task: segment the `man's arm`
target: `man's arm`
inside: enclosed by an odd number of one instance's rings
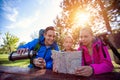
[[[35,46],[38,42],[38,39],[34,39],[33,41],[27,43],[27,44],[19,46],[17,50],[17,53],[21,53],[20,54],[25,52],[29,50],[33,50]]]

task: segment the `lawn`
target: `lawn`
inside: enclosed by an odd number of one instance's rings
[[[0,54],[0,65],[7,66],[14,66],[23,67],[27,67],[29,63],[29,59],[22,60],[10,61],[8,60],[8,56],[10,55],[6,54]],[[114,61],[112,61],[112,62],[114,66],[114,71],[120,72],[120,65],[115,63]],[[111,54],[112,52],[110,49],[109,51],[112,58],[113,54]],[[113,60],[115,59],[111,59]],[[120,50],[120,49],[119,48],[119,50]]]
[[[10,61],[8,60],[8,56],[10,55],[6,54],[0,54],[0,65],[7,66],[16,66],[23,67],[27,67],[29,63],[29,59],[22,60]]]

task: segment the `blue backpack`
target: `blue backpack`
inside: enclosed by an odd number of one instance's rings
[[[40,29],[39,32],[39,41],[36,45],[33,50],[37,52],[40,47],[40,43],[44,38],[44,29]]]
[[[44,32],[45,30],[44,29],[40,29],[39,32],[39,42],[38,42],[33,50],[37,52],[38,51],[40,47],[40,43],[44,38]],[[53,44],[52,49],[54,49],[54,46],[55,44],[56,46],[56,42],[54,42],[54,45]]]
[[[45,30],[44,29],[40,29],[39,34],[39,40],[35,47],[34,47],[33,51],[39,52],[38,51],[41,45],[40,42],[41,41],[44,39],[44,32]],[[34,68],[35,66],[33,63],[33,59],[36,57],[34,56],[30,59],[30,62],[33,66]],[[32,67],[30,64],[29,67]],[[56,46],[56,42],[54,42],[55,44]],[[54,49],[54,45],[53,48],[51,49]],[[45,52],[45,54],[44,57],[46,54]]]

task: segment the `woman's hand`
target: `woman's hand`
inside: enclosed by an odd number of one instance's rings
[[[53,60],[53,72],[58,72],[57,67],[56,69],[57,66],[55,62]]]
[[[54,63],[53,65],[53,72],[58,72],[58,71],[56,67]]]
[[[44,59],[42,58],[36,58],[33,60],[33,64],[37,67],[40,67],[42,69],[46,67],[46,63]]]
[[[91,66],[82,66],[78,68],[77,69],[75,73],[76,75],[85,76],[91,76],[93,74],[93,70]]]

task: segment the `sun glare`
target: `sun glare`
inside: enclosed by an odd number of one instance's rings
[[[90,14],[88,12],[84,12],[80,11],[82,12],[77,12],[75,17],[75,21],[74,19],[76,25],[82,25],[82,26],[88,23],[89,22]]]

